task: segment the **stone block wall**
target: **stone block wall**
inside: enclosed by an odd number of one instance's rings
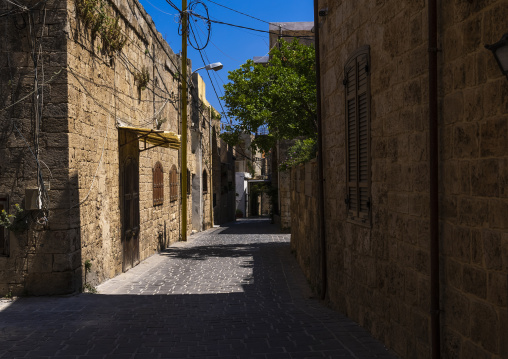
[[[291,249],[297,259],[313,290],[317,293],[321,293],[322,289],[321,265],[320,248],[319,211],[317,162],[315,159],[310,162],[293,167],[289,172],[290,182],[290,203],[291,221],[293,225],[291,227]]]
[[[214,213],[214,225],[221,225],[235,220],[236,202],[235,162],[233,152],[233,147],[228,145],[224,140],[219,137],[221,126],[220,119],[214,119],[213,123],[216,130],[212,140],[212,147],[213,155],[212,159],[213,171],[213,183],[215,200]]]
[[[277,145],[277,149],[278,163],[275,170],[274,172],[277,177],[277,182],[279,191],[278,196],[279,205],[280,225],[282,229],[286,229],[291,228],[291,220],[292,214],[290,209],[293,208],[291,204],[291,194],[290,185],[291,175],[289,171],[279,171],[278,164],[279,164],[287,160],[287,150],[296,142],[292,140],[281,140]]]
[[[95,285],[122,272],[123,259],[122,246],[121,197],[120,168],[125,159],[120,156],[119,125],[166,130],[179,133],[179,60],[157,31],[151,19],[137,1],[109,1],[108,13],[111,18],[118,18],[122,34],[126,39],[124,47],[117,54],[108,54],[104,49],[104,41],[100,36],[94,37],[79,17],[76,2],[68,1],[67,14],[68,28],[69,116],[72,138],[70,142],[70,173],[75,176],[79,195],[73,204],[80,203],[81,261],[91,260],[93,270],[87,276],[88,282]],[[158,147],[145,150],[145,143],[140,140],[139,145],[139,204],[140,212],[139,257],[141,261],[179,239],[180,220],[179,211],[179,201],[170,201],[169,173],[172,166],[180,167],[178,150]],[[153,202],[153,168],[158,161],[162,164],[164,176],[164,200],[162,205],[155,206]],[[142,88],[135,77],[144,72],[148,73],[149,81]],[[193,172],[194,162],[190,162],[189,169]]]
[[[506,341],[508,330],[508,173],[508,79],[502,75],[490,51],[485,49],[483,45],[497,42],[507,30],[508,1],[478,1],[473,3],[461,2],[446,2],[441,5],[443,16],[441,34],[440,79],[442,86],[442,101],[440,146],[441,152],[441,228],[443,289],[442,293],[444,350],[448,358],[484,357],[501,358],[508,357],[508,345]]]
[[[72,291],[81,285],[74,272],[80,266],[79,249],[79,212],[69,208],[70,198],[74,196],[73,181],[66,168],[69,160],[68,144],[70,139],[67,117],[67,75],[65,69],[67,58],[66,48],[68,39],[61,29],[66,20],[66,2],[52,1],[45,4],[34,0],[22,2],[28,10],[22,11],[14,3],[2,2],[0,6],[0,79],[0,193],[9,197],[7,212],[14,213],[14,204],[19,204],[30,222],[28,229],[21,232],[5,231],[8,247],[0,252],[0,295],[45,294],[58,294]],[[46,185],[44,193],[49,198],[43,204],[50,211],[28,210],[25,190],[38,188],[36,155],[38,160],[41,175]],[[34,94],[37,88],[40,100],[39,107],[42,113],[37,126]],[[49,218],[47,226],[35,225],[35,220],[44,223]],[[37,44],[35,49],[30,46],[33,40]]]
[[[326,238],[327,246],[328,299],[333,306],[358,322],[403,358],[428,358],[430,354],[430,310],[429,195],[427,8],[424,1],[339,1],[319,0],[319,8],[328,7],[328,15],[320,19],[324,149]],[[502,35],[508,8],[507,0],[440,3],[439,14],[439,101],[440,226],[441,256],[441,309],[442,353],[445,358],[485,357],[500,359],[508,356],[505,337],[507,332],[508,271],[507,236],[508,200],[504,189],[508,176],[505,170],[507,160],[508,86],[491,53],[482,45],[497,42]],[[345,152],[346,148],[345,99],[343,83],[345,62],[353,52],[365,45],[370,45],[370,82],[371,224],[364,226],[347,220]],[[300,263],[305,263],[307,246],[298,235],[293,235]],[[320,266],[314,265],[307,275],[317,281]],[[304,191],[304,185],[296,180],[296,191]]]
[[[159,147],[151,148],[141,140],[128,143],[124,126],[164,130],[180,133],[180,61],[157,31],[153,22],[136,0],[107,2],[106,11],[109,19],[117,19],[125,44],[121,51],[109,51],[101,34],[93,34],[79,16],[79,2],[69,0],[44,2],[27,2],[27,12],[5,2],[0,5],[1,14],[0,25],[6,35],[0,39],[0,107],[4,140],[0,145],[3,156],[0,165],[0,193],[9,195],[11,213],[15,203],[24,206],[25,188],[37,187],[36,163],[28,147],[34,148],[34,138],[38,137],[40,166],[46,185],[49,211],[31,211],[29,217],[43,224],[32,223],[29,230],[18,234],[10,233],[9,253],[0,253],[0,294],[59,294],[82,290],[86,278],[88,284],[95,285],[123,271],[122,214],[122,185],[121,170],[127,153],[133,155],[138,163],[139,175],[139,260],[145,259],[180,238],[180,200],[170,201],[169,172],[174,164],[180,173],[180,157],[177,149]],[[44,101],[39,133],[36,137],[32,95],[35,71],[28,41],[31,36],[41,41],[41,59],[38,68],[40,81],[44,81]],[[153,169],[158,161],[163,165],[164,201],[155,206],[153,196]],[[203,223],[205,229],[211,225],[210,194],[203,197],[205,213]],[[197,157],[188,155],[188,166],[191,173],[197,173]],[[192,193],[188,197],[188,234],[191,230]],[[191,126],[194,96],[190,94],[187,124]],[[91,272],[85,275],[83,266],[86,261],[92,262]],[[148,77],[146,84],[140,84],[140,73]],[[210,135],[206,132],[203,146],[208,146]],[[189,155],[192,148],[190,138],[187,145]]]

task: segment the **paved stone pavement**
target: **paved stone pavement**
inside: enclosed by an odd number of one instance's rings
[[[274,359],[317,358],[396,358],[363,329],[348,319],[322,305],[320,301],[312,298],[306,281],[289,249],[289,234],[281,234],[266,219],[252,219],[237,222],[225,227],[216,228],[191,236],[188,242],[178,242],[159,255],[154,255],[131,270],[98,286],[99,294],[83,294],[65,297],[34,297],[20,298],[12,302],[0,300],[0,358],[231,358]]]

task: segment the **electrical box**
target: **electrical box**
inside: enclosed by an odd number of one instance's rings
[[[36,210],[40,209],[39,206],[38,196],[39,192],[38,188],[26,188],[25,191],[25,210]]]

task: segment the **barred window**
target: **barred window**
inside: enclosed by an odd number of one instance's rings
[[[177,169],[175,165],[173,165],[170,171],[170,201],[176,201],[178,198],[178,174]]]
[[[371,204],[370,153],[370,61],[369,54],[370,50],[369,46],[364,46],[355,52],[346,63],[344,70],[345,77],[344,81],[345,91],[346,137],[346,161],[347,189],[346,200],[348,211],[348,219],[360,223],[370,225]]]
[[[164,201],[164,188],[163,169],[162,164],[158,161],[155,165],[153,169],[153,205],[155,206],[162,205]]]

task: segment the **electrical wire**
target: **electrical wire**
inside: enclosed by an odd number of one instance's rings
[[[218,3],[211,0],[205,0],[207,1],[214,4],[232,11],[240,14],[254,19],[265,23],[270,24],[270,22],[257,18],[253,16],[239,11],[228,7],[224,5]]]
[[[267,30],[256,29],[250,27],[233,24],[221,21],[208,18],[208,21],[219,24],[235,27],[249,30],[259,32],[277,35],[277,36],[281,37],[302,38],[313,38],[307,35],[290,35],[280,34],[280,33]],[[202,17],[201,15],[195,14],[191,14],[194,16],[198,17]]]
[[[15,9],[8,10],[7,12],[0,14],[0,17],[15,15],[16,15],[30,11],[36,8],[39,4],[43,2],[45,3],[49,0],[42,0],[38,2],[31,7],[29,8],[25,6],[8,0],[3,0],[6,2],[12,4],[18,8],[17,10]]]
[[[199,51],[207,47],[211,36],[211,24],[209,19],[209,15],[207,6],[200,0],[195,0],[190,2],[187,13],[192,16],[192,15],[204,21],[207,28],[207,38],[203,45],[199,45],[195,36],[189,37],[189,43],[195,50]],[[194,33],[194,27],[197,20],[192,22],[189,17],[188,26],[192,33]],[[203,8],[206,15],[202,15],[196,10],[200,6]],[[192,42],[194,38],[195,43]]]
[[[165,15],[170,15],[174,16],[175,15],[180,15],[178,14],[172,14],[164,11],[160,9],[154,5],[148,0],[144,0],[146,1],[153,7],[157,10],[161,12],[162,13],[167,14]]]
[[[0,112],[4,111],[10,108],[23,101],[27,98],[33,95],[37,90],[36,88],[34,91],[32,91],[17,101],[5,107],[0,109]],[[54,75],[43,85],[38,86],[40,87],[45,86],[55,80],[57,76],[61,73],[64,68],[63,66],[59,71],[54,73]]]
[[[170,0],[166,0],[167,3],[181,14],[181,10]]]
[[[22,10],[25,11],[25,12],[30,10],[29,8],[23,5],[21,5],[15,2],[16,1],[5,0],[3,1],[7,1],[6,2],[18,7]]]

